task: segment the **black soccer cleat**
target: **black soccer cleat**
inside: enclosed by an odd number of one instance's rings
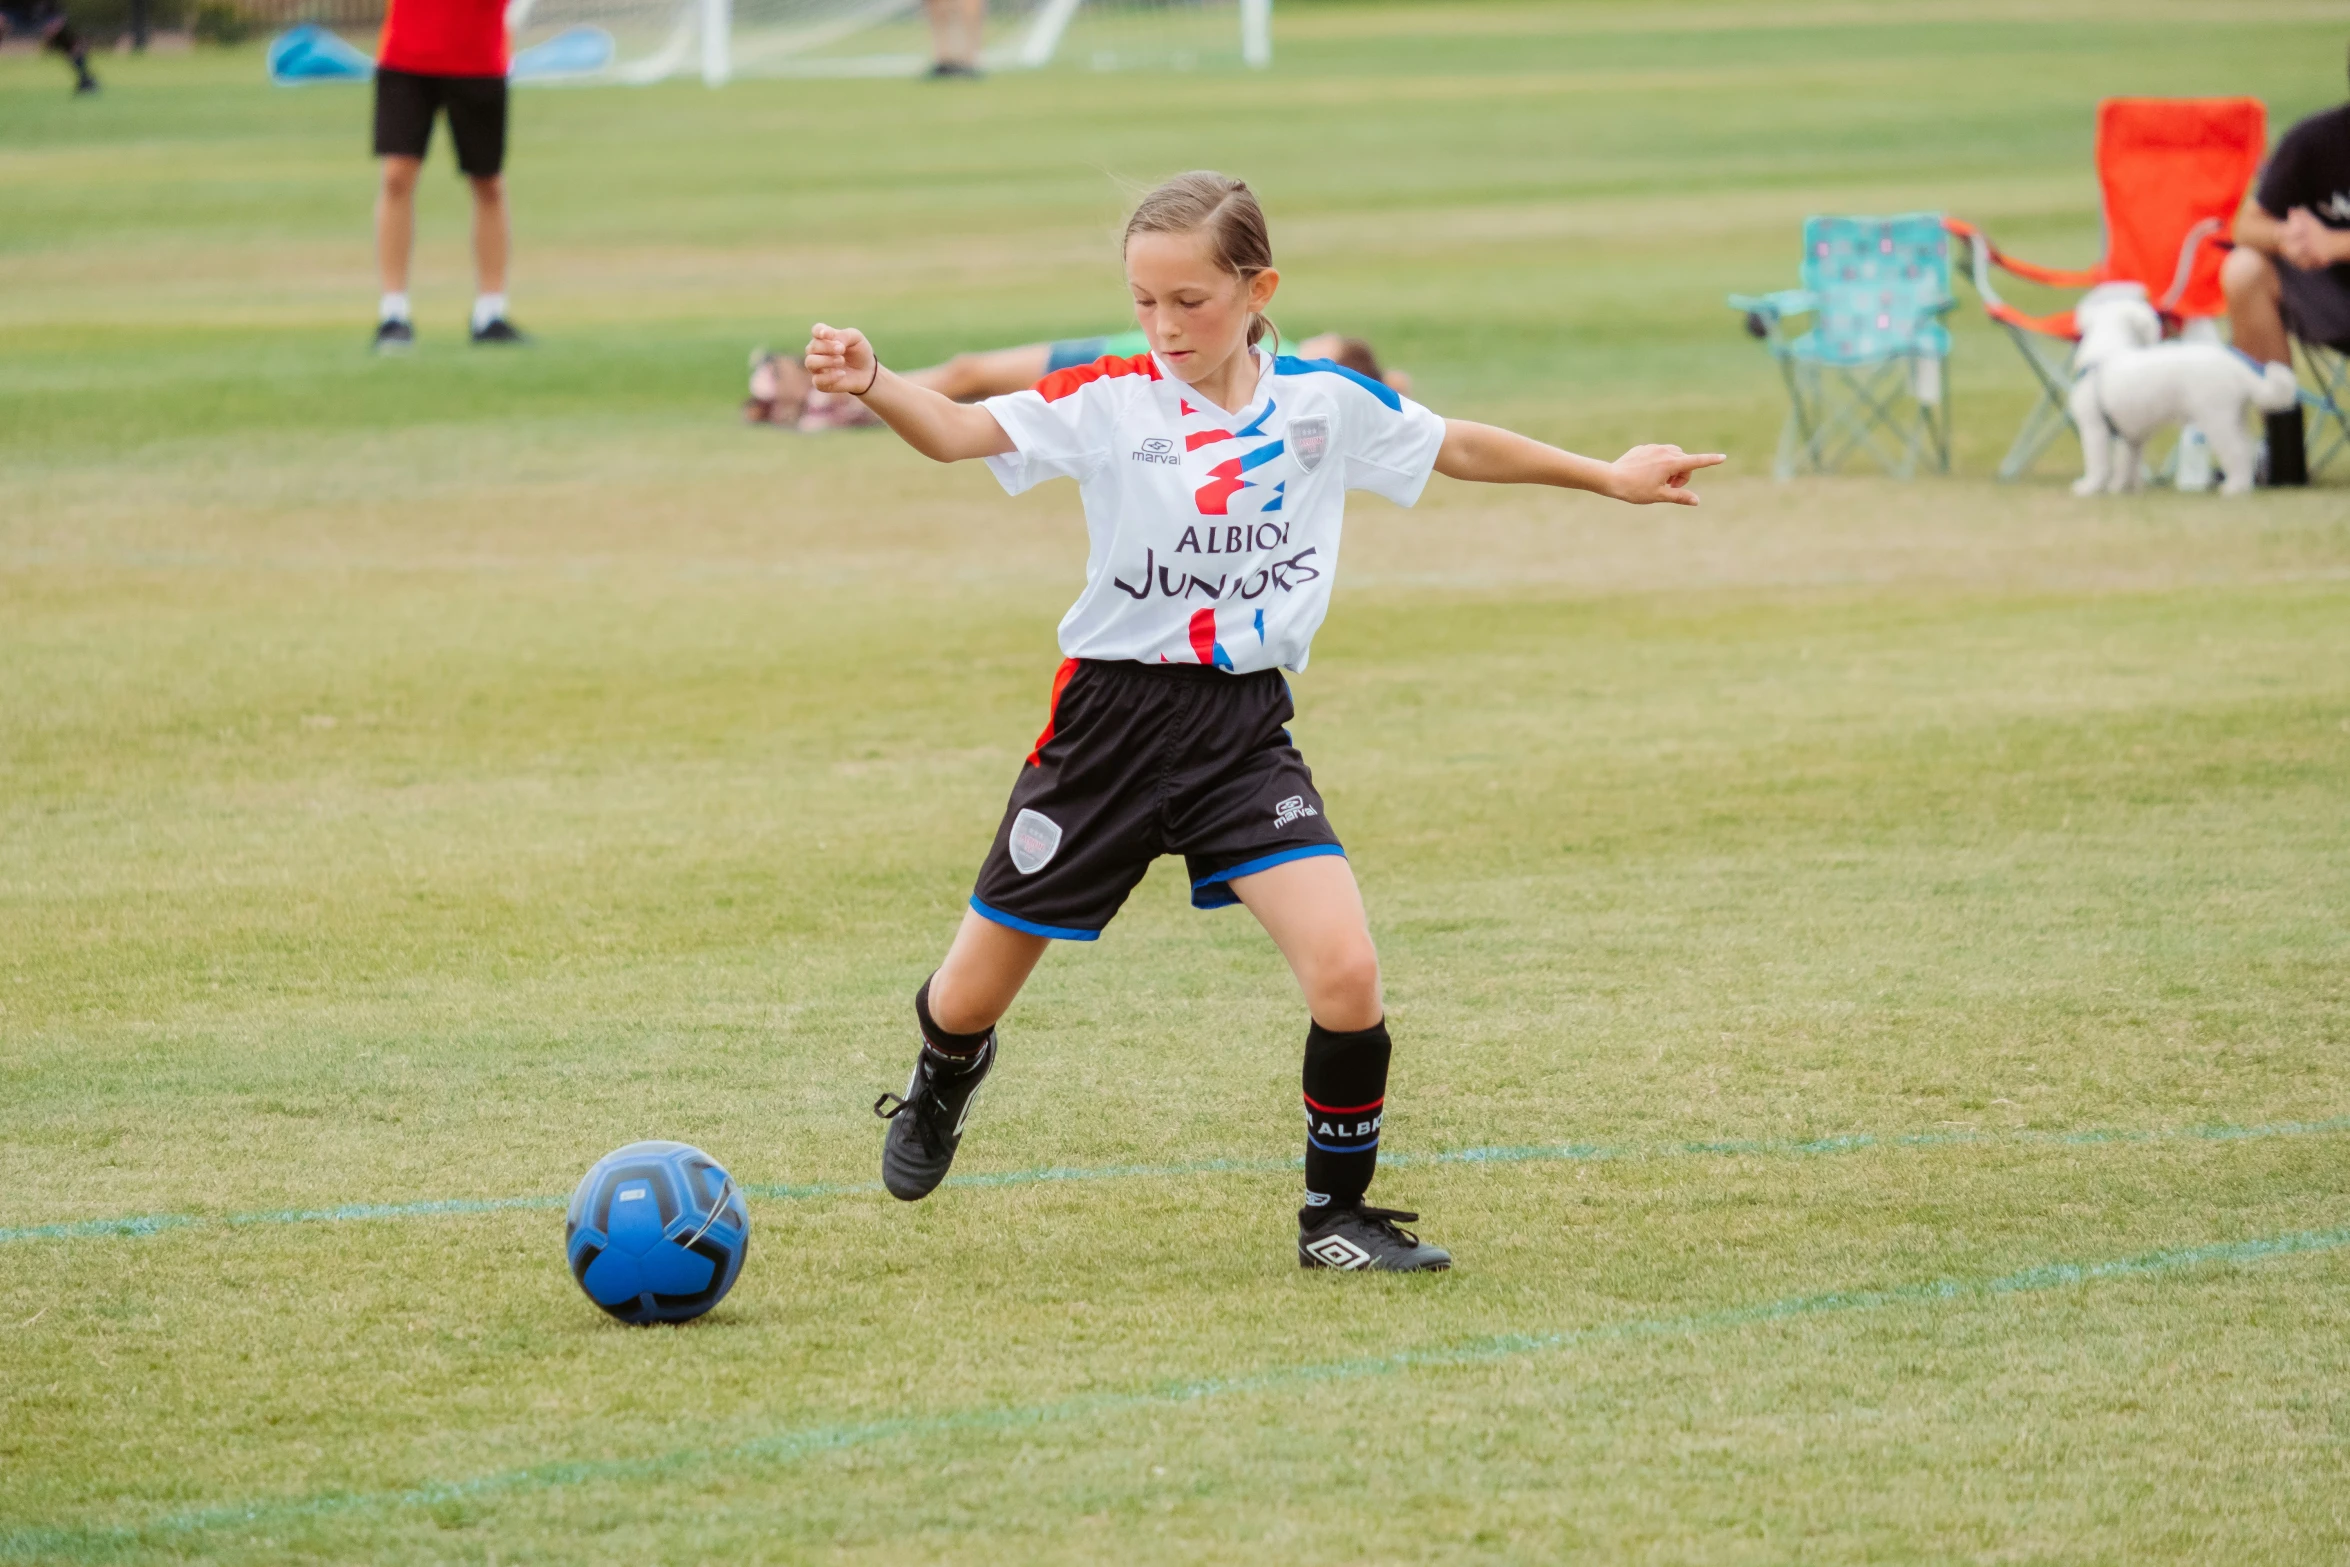
[[[873,1104],[876,1116],[890,1122],[882,1157],[883,1183],[892,1196],[907,1202],[920,1200],[934,1190],[949,1172],[978,1089],[992,1068],[997,1051],[992,1029],[977,1057],[966,1064],[924,1045],[904,1096],[884,1092]]]
[[[405,354],[413,348],[415,339],[410,321],[386,319],[380,322],[373,339],[372,348],[375,353],[388,355]]]
[[[502,316],[471,330],[471,342],[476,345],[527,345],[531,339]]]
[[[1452,1256],[1443,1249],[1421,1242],[1416,1235],[1397,1226],[1418,1221],[1415,1212],[1368,1207],[1358,1201],[1350,1206],[1301,1210],[1298,1255],[1301,1268],[1352,1271],[1442,1271],[1451,1269]]]

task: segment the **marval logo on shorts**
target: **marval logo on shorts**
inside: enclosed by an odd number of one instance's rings
[[[1195,503],[1201,515],[1230,516],[1230,500],[1240,491],[1260,487],[1243,475],[1280,457],[1286,449],[1283,440],[1276,438],[1243,454],[1220,462],[1209,470],[1209,480],[1195,491]],[[1220,429],[1194,432],[1186,437],[1186,453],[1220,442],[1262,439],[1265,426],[1278,408],[1270,400],[1262,414],[1238,431]],[[1274,484],[1269,499],[1256,509],[1260,512],[1280,511],[1285,495],[1285,482]]]

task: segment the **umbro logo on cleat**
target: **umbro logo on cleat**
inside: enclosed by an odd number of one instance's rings
[[[1303,1248],[1307,1254],[1329,1267],[1342,1270],[1359,1270],[1371,1262],[1371,1254],[1359,1245],[1337,1234],[1327,1234],[1306,1243]]]

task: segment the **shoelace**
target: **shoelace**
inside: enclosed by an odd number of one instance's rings
[[[934,1157],[945,1150],[945,1139],[941,1128],[943,1106],[930,1076],[925,1074],[911,1099],[888,1091],[878,1096],[874,1104],[874,1113],[879,1119],[892,1120],[910,1110],[913,1114],[917,1136],[926,1153]]]
[[[1417,1234],[1399,1227],[1403,1224],[1416,1223],[1419,1217],[1416,1212],[1360,1206],[1355,1211],[1357,1215],[1411,1246],[1418,1247],[1421,1243]]]

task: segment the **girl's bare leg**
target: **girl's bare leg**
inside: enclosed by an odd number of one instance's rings
[[[948,953],[928,985],[931,1015],[941,1029],[957,1034],[978,1034],[994,1026],[1009,1008],[1050,943],[1048,939],[1005,927],[968,910]]]
[[[966,402],[1026,389],[1045,375],[1050,355],[1050,344],[1031,344],[1007,349],[958,355],[945,363],[904,373],[904,379],[953,399]]]
[[[1358,887],[1348,863],[1342,856],[1328,855],[1292,861],[1232,882],[1233,892],[1266,929],[1297,977],[1313,1019],[1327,1030],[1350,1033],[1374,1027],[1384,1016],[1378,961]]]
[[[1233,882],[1233,891],[1267,930],[1295,974],[1314,1019],[1328,1029],[1346,1033],[1371,1028],[1384,1016],[1377,956],[1352,870],[1342,856],[1322,856],[1288,863]],[[949,951],[930,983],[929,1005],[939,1027],[957,1034],[984,1032],[1006,1013],[1050,944],[1048,939],[1011,929],[968,911]]]

